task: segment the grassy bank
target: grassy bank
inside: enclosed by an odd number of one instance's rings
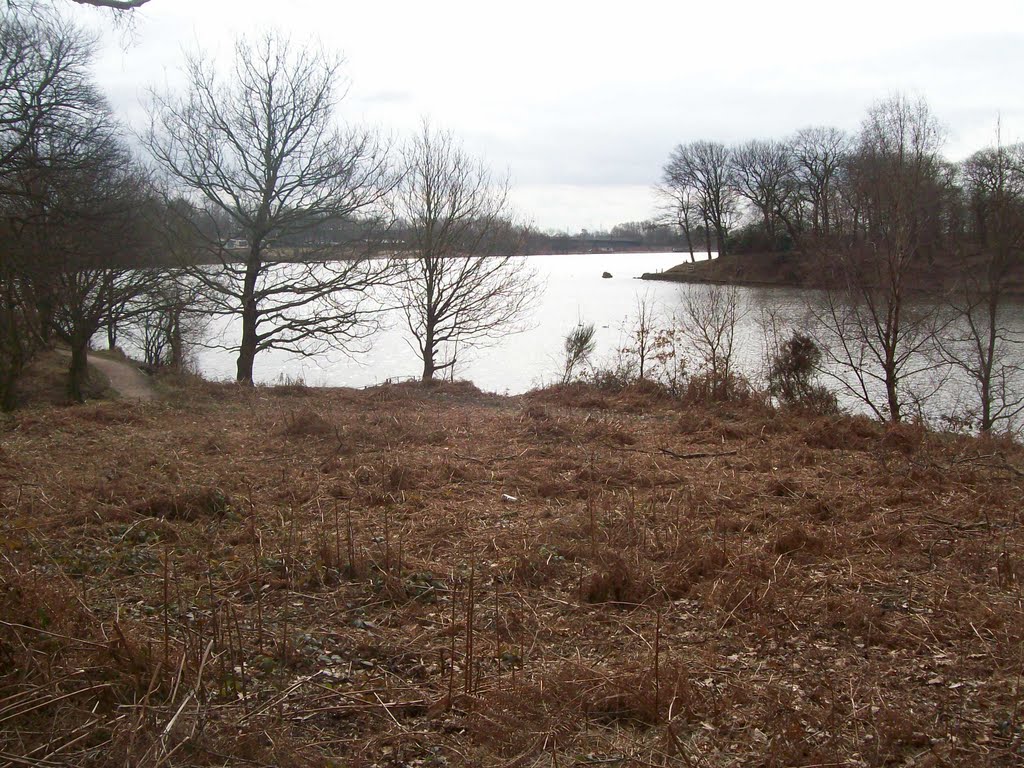
[[[861,418],[800,416],[757,405],[683,406],[646,391],[555,390],[512,399],[480,394],[467,385],[382,387],[364,391],[195,384],[161,403],[25,409],[4,422],[0,450],[0,762],[24,765],[551,765],[1019,765],[1022,758],[1022,530],[1024,452],[1017,446],[932,434],[914,426],[887,428]]]

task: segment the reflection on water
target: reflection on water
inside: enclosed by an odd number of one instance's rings
[[[557,380],[562,366],[564,335],[582,321],[597,326],[597,363],[609,363],[617,350],[628,343],[624,330],[642,298],[653,304],[665,323],[679,307],[683,293],[700,289],[694,285],[636,280],[641,273],[662,271],[688,258],[684,253],[645,253],[641,254],[595,254],[528,257],[529,266],[537,271],[544,292],[527,321],[527,329],[488,347],[459,351],[455,377],[470,380],[485,391],[514,394]],[[360,387],[418,376],[422,367],[412,346],[407,342],[398,312],[384,317],[384,327],[350,357],[336,352],[305,359],[273,350],[260,353],[256,360],[255,379],[262,384],[287,379],[301,379],[311,385]],[[739,288],[739,298],[744,311],[736,327],[735,369],[756,380],[763,372],[766,348],[764,318],[774,315],[783,327],[811,329],[823,298],[819,292],[793,288]],[[906,384],[923,393],[940,387],[940,396],[925,408],[925,415],[935,419],[972,400],[971,387],[965,379],[945,372],[929,372]],[[235,375],[235,354],[224,349],[203,349],[198,356],[200,371],[209,378],[228,379]],[[849,376],[833,366],[837,379],[823,382],[838,392],[842,406],[854,411],[867,410],[842,388],[842,380]],[[1016,302],[1007,308],[1007,323],[1014,333],[1024,336],[1024,305]],[[228,344],[238,343],[238,324],[233,320],[214,334]],[[613,275],[602,279],[604,271]]]

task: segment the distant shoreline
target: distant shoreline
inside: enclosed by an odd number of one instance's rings
[[[657,281],[698,284],[722,284],[762,288],[791,288],[810,289],[822,287],[820,281],[815,279],[816,269],[800,251],[731,254],[710,260],[680,263],[662,272],[644,273],[640,279]],[[927,286],[912,286],[913,291],[933,294],[938,297],[944,294],[955,295],[959,278],[973,267],[969,264],[938,263],[927,275],[936,282]],[[1024,301],[1024,268],[1017,268],[1008,275],[1003,290],[1003,295],[1014,301]]]

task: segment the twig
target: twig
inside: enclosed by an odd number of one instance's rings
[[[936,523],[944,525],[962,531],[981,530],[985,530],[991,527],[989,523],[984,521],[975,523],[958,523],[948,520],[936,515],[926,513],[922,516]]]
[[[243,724],[250,719],[264,712],[282,702],[293,692],[308,682],[319,673],[309,676],[304,676],[276,697],[272,699],[255,709],[239,718],[239,724]]]
[[[662,454],[670,456],[674,458],[682,460],[717,457],[734,455],[738,453],[740,449],[718,452],[696,452],[681,454],[675,452],[667,448],[662,447],[658,450]]]
[[[102,643],[96,643],[96,642],[57,633],[46,630],[17,623],[0,620],[0,625],[15,628],[29,630],[41,634],[60,639],[66,640],[96,648],[107,649],[109,645]]]
[[[51,761],[41,758],[26,758],[5,752],[0,752],[0,760],[8,761],[8,764],[29,766],[33,768],[60,768],[67,763]]]
[[[507,461],[519,458],[526,454],[529,448],[525,448],[524,450],[516,454],[511,454],[502,456],[486,458],[482,458],[461,454],[453,451],[453,455],[460,459],[476,462],[482,464],[487,464],[497,462]]]
[[[4,722],[11,719],[22,716],[28,713],[47,706],[81,694],[110,687],[110,683],[102,683],[90,687],[73,691],[56,697],[50,698],[26,708],[4,716],[0,718],[0,722]]]

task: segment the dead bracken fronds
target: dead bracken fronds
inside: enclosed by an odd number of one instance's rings
[[[764,766],[1019,765],[1024,756],[1022,566],[1023,451],[1012,443],[935,434],[917,427],[887,428],[863,419],[773,410],[761,402],[682,404],[643,389],[603,392],[572,385],[513,399],[481,394],[468,385],[388,385],[361,392],[301,387],[293,392],[204,384],[181,388],[165,403],[26,409],[9,418],[0,439],[0,764],[49,766],[326,765],[603,765]]]

